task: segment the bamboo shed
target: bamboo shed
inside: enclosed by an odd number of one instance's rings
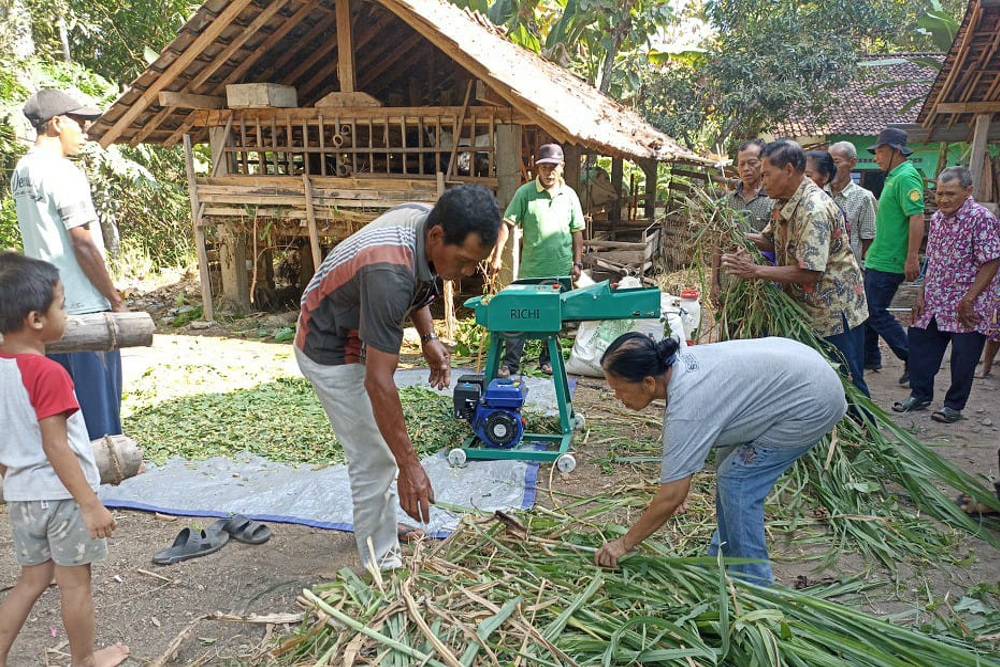
[[[542,142],[555,140],[567,147],[567,181],[577,185],[581,154],[598,154],[642,165],[654,184],[657,160],[709,165],[709,160],[686,149],[564,69],[512,43],[485,18],[441,0],[208,0],[156,60],[96,123],[89,133],[105,146],[114,143],[185,145],[205,315],[212,318],[213,304],[206,236],[218,252],[222,297],[237,310],[249,309],[255,286],[274,280],[270,253],[280,242],[296,242],[310,250],[301,253],[307,274],[329,248],[389,208],[405,201],[434,201],[442,189],[467,182],[492,187],[503,205],[527,178],[532,153]],[[192,145],[208,143],[212,160],[207,175],[196,175]],[[654,194],[647,197],[642,211],[651,219]]]
[[[915,125],[905,127],[913,140],[941,142],[942,152],[946,151],[948,143],[967,142],[971,144],[969,167],[973,177],[976,198],[997,210],[996,202],[1000,202],[1000,160],[991,158],[988,144],[1000,144],[1000,123],[995,120],[1000,114],[1000,0],[970,0],[962,23],[944,63],[920,111]]]

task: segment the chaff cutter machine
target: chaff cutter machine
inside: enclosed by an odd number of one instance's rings
[[[495,295],[475,297],[466,301],[465,306],[475,311],[476,322],[489,332],[488,355],[483,375],[462,376],[454,393],[455,418],[468,420],[474,433],[466,439],[461,448],[451,449],[448,458],[453,465],[462,465],[469,459],[490,460],[507,459],[555,463],[562,472],[571,472],[577,463],[569,452],[574,430],[583,427],[583,417],[574,412],[558,336],[567,322],[661,318],[660,290],[642,288],[614,289],[608,281],[574,290],[569,277],[517,281]],[[558,406],[560,432],[555,434],[527,433],[521,411],[528,390],[519,379],[497,379],[505,333],[541,341],[548,349],[553,371],[552,377]]]

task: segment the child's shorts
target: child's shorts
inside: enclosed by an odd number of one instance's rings
[[[16,561],[22,566],[37,566],[51,560],[57,565],[67,567],[86,565],[103,560],[107,555],[106,539],[92,539],[82,516],[79,505],[74,499],[41,501],[16,501],[7,503],[11,520]]]

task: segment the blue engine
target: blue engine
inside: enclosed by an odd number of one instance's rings
[[[527,386],[519,380],[503,379],[493,379],[487,386],[484,375],[464,375],[459,378],[453,397],[456,418],[469,421],[476,436],[489,447],[494,448],[509,449],[517,446],[523,437],[525,429],[525,420],[521,413],[527,393]]]

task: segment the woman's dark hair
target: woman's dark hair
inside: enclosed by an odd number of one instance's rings
[[[647,335],[636,332],[629,332],[617,338],[607,349],[601,359],[602,368],[609,373],[630,382],[637,383],[648,377],[657,377],[664,374],[675,362],[679,344],[676,340],[669,336],[657,342]]]
[[[56,285],[59,281],[59,272],[55,266],[47,262],[31,258],[12,252],[0,253],[0,334],[7,334],[21,330],[29,313],[33,311],[41,313],[47,312],[53,303]]]
[[[491,247],[495,245],[498,237],[501,220],[501,214],[498,202],[492,192],[481,186],[465,185],[444,191],[427,217],[427,229],[439,224],[443,226],[445,243],[449,245],[463,245],[471,232],[478,236],[483,247]]]
[[[806,155],[807,160],[811,160],[818,172],[826,177],[828,182],[832,181],[836,174],[836,166],[830,153],[826,151],[809,151]]]

